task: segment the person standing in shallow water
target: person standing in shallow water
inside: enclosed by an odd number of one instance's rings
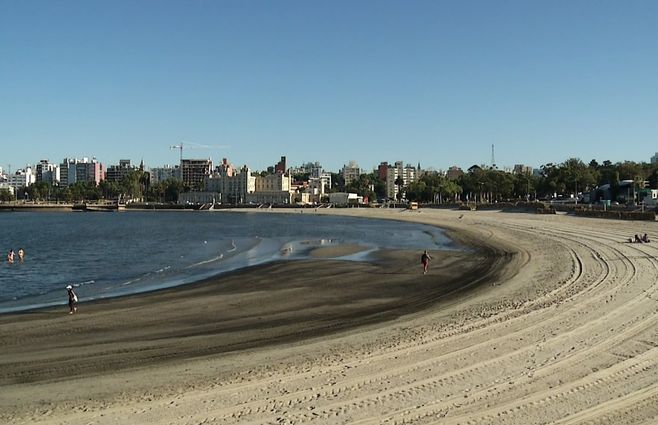
[[[10,249],[7,255],[7,260],[10,264],[14,263],[14,253],[13,249]]]
[[[423,274],[426,274],[428,270],[429,262],[431,258],[428,253],[426,249],[423,254],[421,256],[421,263],[423,267]]]
[[[24,256],[25,254],[23,248],[19,248],[18,253],[19,261],[22,262],[24,261]]]
[[[77,296],[73,290],[73,287],[69,284],[66,288],[68,292],[68,303],[70,310],[69,314],[75,314],[77,311],[77,304],[78,300]]]

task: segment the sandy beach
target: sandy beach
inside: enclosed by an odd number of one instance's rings
[[[420,222],[446,228],[454,240],[473,249],[460,252],[433,252],[429,273],[423,277],[417,253],[386,250],[374,262],[362,263],[326,259],[341,254],[333,247],[316,251],[311,260],[267,264],[194,284],[154,293],[80,305],[79,315],[67,316],[67,307],[0,316],[0,422],[11,424],[248,424],[349,423],[432,424],[658,424],[658,242],[635,244],[625,242],[630,235],[646,233],[658,240],[658,224],[519,213],[436,210],[409,211],[361,208],[356,209],[305,211],[310,214],[337,214]],[[363,248],[353,244],[343,248],[346,256]]]

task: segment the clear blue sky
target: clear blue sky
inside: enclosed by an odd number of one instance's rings
[[[45,158],[58,162],[65,157],[95,156],[107,166],[125,158],[151,166],[178,163],[178,152],[168,148],[183,141],[217,147],[184,151],[184,157],[210,157],[216,162],[227,156],[235,164],[262,170],[285,154],[292,165],[316,160],[333,172],[352,159],[368,170],[382,161],[401,161],[434,168],[489,163],[494,143],[497,165],[560,163],[569,158],[647,161],[658,149],[658,1],[367,1],[363,0],[291,1],[186,1],[0,0],[0,167],[14,169]]]

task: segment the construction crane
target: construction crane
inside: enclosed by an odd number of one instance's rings
[[[182,164],[183,149],[208,149],[212,147],[210,146],[204,145],[192,144],[189,142],[182,142],[179,144],[170,146],[170,149],[178,149],[180,153],[179,159]]]
[[[182,141],[179,145],[172,145],[170,146],[170,150],[173,149],[179,149],[180,151],[180,163],[182,163],[182,158],[184,145]]]
[[[183,149],[202,149],[221,148],[225,148],[229,146],[223,145],[205,145],[197,144],[189,142],[182,142],[179,144],[170,146],[170,150],[178,149],[180,153],[180,162],[182,162]]]

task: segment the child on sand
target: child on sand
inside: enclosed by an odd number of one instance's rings
[[[426,274],[428,270],[429,261],[431,258],[428,253],[426,249],[423,254],[421,256],[421,263],[423,267],[423,274]]]
[[[77,296],[73,290],[73,287],[69,284],[66,288],[68,292],[68,303],[70,310],[69,314],[75,314],[77,311],[77,304],[78,300]]]

